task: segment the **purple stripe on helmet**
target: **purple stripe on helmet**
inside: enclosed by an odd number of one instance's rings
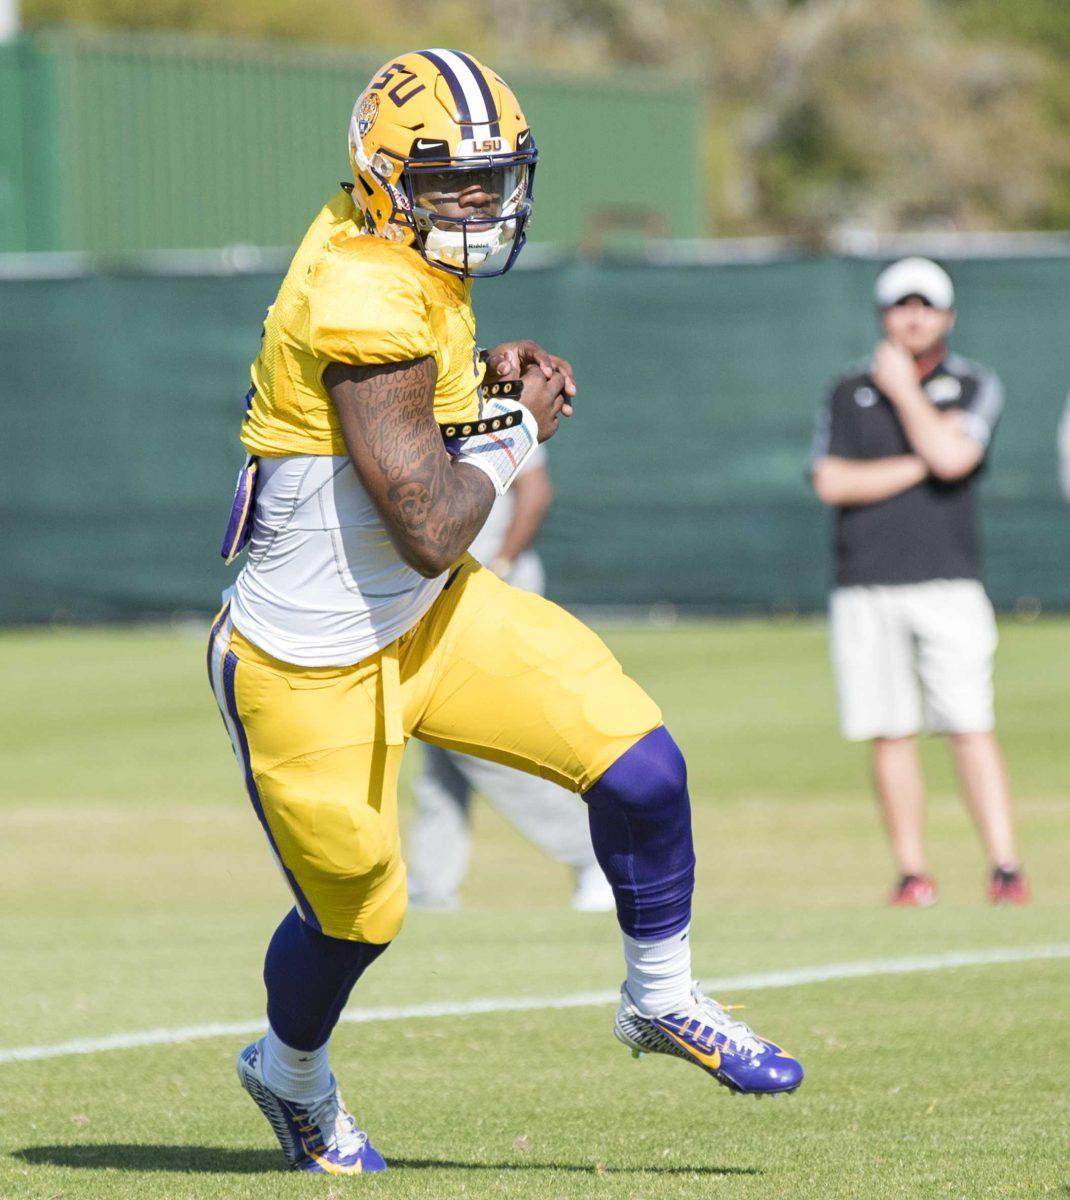
[[[473,127],[474,122],[469,109],[468,102],[462,84],[451,66],[439,55],[430,50],[423,50],[418,53],[436,66],[445,79],[450,89],[462,126],[462,137],[470,138],[474,136]]]
[[[501,132],[500,123],[496,115],[497,109],[494,99],[483,73],[473,59],[462,51],[453,51],[471,70],[485,103],[489,121],[489,133],[491,137],[499,137]]]
[[[247,738],[238,711],[235,690],[235,671],[239,660],[232,651],[228,651],[224,660],[223,677],[223,688],[228,712],[237,732],[247,790],[257,816],[264,830],[273,851],[278,859],[304,918],[312,928],[321,931],[321,925],[312,908],[292,873],[283,861],[267,821],[253,774]]]

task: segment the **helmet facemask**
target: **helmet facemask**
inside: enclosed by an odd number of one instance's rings
[[[509,269],[524,243],[532,208],[532,187],[535,159],[534,148],[521,154],[458,160],[437,164],[416,163],[408,159],[400,181],[407,203],[409,219],[419,251],[432,265],[451,273],[466,277],[498,276]]]

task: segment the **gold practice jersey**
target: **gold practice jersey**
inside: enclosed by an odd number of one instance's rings
[[[266,318],[261,350],[251,369],[253,390],[241,437],[246,450],[261,457],[347,454],[337,417],[321,379],[329,362],[370,365],[433,357],[438,368],[434,410],[438,421],[470,419],[479,413],[478,388],[485,372],[476,352],[475,321],[470,299],[471,283],[433,268],[414,249],[362,232],[359,216],[348,193],[343,189],[322,209],[306,233]]]

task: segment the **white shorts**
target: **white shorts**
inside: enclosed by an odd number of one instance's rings
[[[924,730],[937,733],[989,731],[994,727],[992,661],[997,642],[996,622],[990,602],[980,582],[960,579],[887,586],[840,587],[832,594],[830,608],[831,653],[838,687],[842,736],[853,741],[909,736]]]

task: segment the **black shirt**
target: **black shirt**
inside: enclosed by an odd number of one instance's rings
[[[974,491],[983,462],[968,476],[949,483],[931,477],[899,494],[874,503],[841,507],[837,514],[835,544],[836,586],[904,584],[939,579],[981,579],[981,561]],[[854,373],[838,380],[819,416],[813,451],[814,461],[826,456],[868,460],[914,453],[891,402],[878,390],[867,373]],[[1002,408],[1002,388],[995,374],[958,356],[950,354],[920,382],[929,399],[939,410],[958,409],[965,413],[966,431],[987,450]]]

